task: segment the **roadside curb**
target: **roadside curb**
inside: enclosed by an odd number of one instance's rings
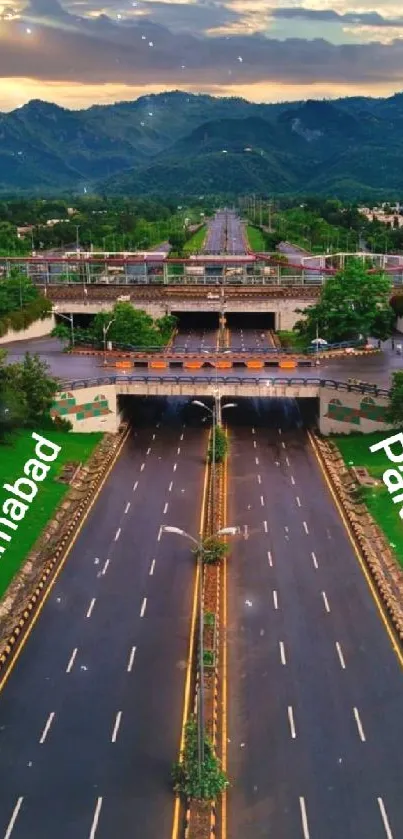
[[[48,589],[46,585],[52,573],[56,568],[62,555],[66,558],[71,548],[71,539],[81,520],[84,522],[91,510],[98,494],[106,480],[125,443],[130,429],[125,429],[121,435],[120,440],[115,448],[110,450],[109,455],[105,458],[103,466],[92,482],[86,495],[80,502],[67,529],[56,548],[52,557],[46,565],[38,582],[14,628],[7,640],[0,655],[0,676],[8,663],[24,628],[28,629],[27,624],[33,616],[34,611],[47,594]]]
[[[403,644],[403,609],[402,605],[403,579],[403,573],[396,560],[383,533],[364,504],[357,504],[350,496],[347,489],[343,486],[341,475],[345,474],[348,470],[335,445],[323,440],[316,435],[310,435],[312,444],[317,456],[323,467],[335,494],[341,506],[352,538],[359,553],[363,558],[366,567],[373,582],[383,613],[399,643]],[[372,527],[374,533],[378,534],[376,538],[370,540],[363,526]]]

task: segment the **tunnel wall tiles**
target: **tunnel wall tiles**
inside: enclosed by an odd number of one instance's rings
[[[51,411],[51,416],[68,417],[74,416],[78,421],[107,414],[112,413],[109,407],[109,402],[104,394],[98,394],[89,402],[78,404],[75,396],[71,393],[62,393],[60,398],[56,400],[53,404]]]
[[[377,423],[386,423],[386,405],[379,405],[370,397],[366,397],[360,401],[359,407],[354,407],[344,404],[341,400],[336,398],[332,399],[328,402],[327,411],[324,416],[330,419],[341,422],[353,424],[359,426],[362,418]]]

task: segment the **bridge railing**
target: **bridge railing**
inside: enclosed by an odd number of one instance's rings
[[[329,388],[339,391],[344,391],[384,397],[389,397],[389,391],[374,384],[364,382],[358,383],[344,382],[331,379],[324,379],[317,377],[275,377],[217,376],[176,376],[134,375],[124,374],[119,375],[60,381],[60,390],[62,391],[106,385],[125,384],[173,384],[177,385],[186,384],[209,384],[214,386],[227,384],[264,386],[307,387]]]

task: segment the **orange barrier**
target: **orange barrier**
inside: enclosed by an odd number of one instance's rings
[[[190,361],[185,361],[183,366],[188,369],[201,369],[203,365],[203,361],[192,361],[188,360]]]
[[[246,365],[248,369],[263,369],[264,365],[264,362],[260,360],[252,360],[246,362]]]
[[[295,361],[293,360],[281,360],[279,364],[279,367],[283,369],[293,369],[297,366]]]
[[[165,369],[168,367],[168,363],[165,361],[159,360],[155,360],[150,362],[150,365],[149,365],[151,369]]]
[[[132,361],[116,361],[115,364],[116,368],[123,369],[130,369],[134,366]]]
[[[216,367],[218,368],[216,369],[231,369],[233,365],[232,361],[226,360],[222,361],[217,361]]]

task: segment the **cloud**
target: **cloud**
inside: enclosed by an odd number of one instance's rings
[[[355,24],[359,26],[390,27],[403,27],[403,16],[391,18],[384,17],[376,11],[362,12],[352,12],[340,13],[333,9],[315,9],[298,6],[293,7],[282,7],[271,10],[271,16],[275,18],[292,20],[297,18],[317,22],[333,22]]]

